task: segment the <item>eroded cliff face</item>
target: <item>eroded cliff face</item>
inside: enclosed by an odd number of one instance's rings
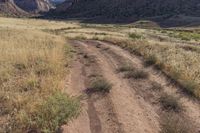
[[[0,0],[0,14],[1,14],[9,16],[25,16],[28,14],[26,12],[21,9],[15,4],[13,0]]]
[[[27,12],[35,13],[42,12],[48,12],[52,7],[53,9],[53,5],[48,1],[50,0],[15,0],[16,5],[20,7],[22,9]]]

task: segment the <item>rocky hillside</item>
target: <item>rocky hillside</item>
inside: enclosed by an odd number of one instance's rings
[[[26,16],[35,15],[39,13],[46,12],[55,7],[48,1],[50,0],[0,0],[0,15],[13,16]]]
[[[122,21],[127,19],[131,20],[140,18],[164,16],[166,17],[168,16],[179,15],[192,16],[196,16],[194,17],[200,16],[200,1],[198,0],[74,0],[73,3],[70,8],[67,5],[64,13],[62,12],[63,15],[69,17],[86,17],[93,18],[100,17],[119,20],[123,20]],[[69,3],[70,2],[66,2],[62,4],[68,5]],[[60,10],[58,6],[57,10]]]
[[[36,13],[41,12],[47,12],[52,8],[53,8],[52,4],[48,1],[50,0],[15,0],[16,5],[18,6],[25,11],[28,12]]]
[[[68,8],[70,8],[73,4],[75,1],[76,0],[65,0],[65,1],[57,5],[56,10],[54,10],[56,14],[57,13],[62,13],[68,10]]]
[[[17,6],[15,4],[13,0],[0,0],[0,13],[1,15],[12,16],[23,16],[28,14]]]

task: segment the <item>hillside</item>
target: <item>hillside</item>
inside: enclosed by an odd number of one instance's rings
[[[22,9],[28,12],[32,12],[36,13],[41,12],[46,12],[50,10],[52,7],[53,9],[53,6],[50,2],[49,0],[15,0],[16,5],[20,7]]]
[[[51,3],[50,1],[46,0],[0,0],[0,15],[7,16],[13,16],[17,17],[28,16],[38,15],[40,13],[47,12],[54,7]]]
[[[0,14],[1,14],[9,16],[23,16],[28,14],[17,6],[15,4],[13,0],[0,0]]]
[[[152,18],[157,20],[169,18],[169,17],[177,15],[182,15],[186,16],[199,17],[200,15],[200,4],[199,0],[188,0],[186,1],[180,0],[133,0],[84,0],[78,0],[80,1],[73,2],[72,6],[68,7],[64,10],[62,9],[62,16],[60,11],[57,15],[66,17],[89,18],[95,18],[95,20],[104,21],[112,20],[113,21],[118,22],[131,21],[143,18]],[[64,5],[69,5],[69,2],[65,2],[62,7],[63,9]],[[60,10],[59,6],[56,10],[56,11]]]

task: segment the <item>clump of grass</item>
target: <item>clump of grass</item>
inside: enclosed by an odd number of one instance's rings
[[[95,35],[95,36],[92,37],[92,40],[100,40],[100,38],[99,37]]]
[[[88,58],[90,57],[86,54],[84,54],[83,56],[84,58]]]
[[[91,92],[96,92],[109,93],[112,87],[112,84],[111,84],[106,80],[103,78],[98,78],[94,79],[91,83],[91,84],[89,88]]]
[[[77,38],[75,39],[79,40],[83,40],[87,39],[84,35],[80,35],[75,37]]]
[[[156,82],[152,82],[152,86],[151,89],[153,90],[157,90],[158,91],[162,90],[162,85]]]
[[[164,115],[163,114],[161,125],[161,133],[191,133],[193,132],[193,128],[192,124],[187,121],[189,120],[187,120],[183,117],[176,114],[177,113],[170,112],[168,113]]]
[[[121,72],[134,71],[136,69],[134,67],[129,64],[126,64],[122,66],[117,69],[117,72]]]
[[[163,108],[164,109],[168,111],[170,111],[179,112],[182,108],[182,107],[178,100],[180,100],[178,98],[171,95],[169,95],[165,93],[160,97],[160,100],[159,100]]]
[[[101,48],[101,44],[98,44],[97,43],[96,48]]]
[[[108,47],[106,47],[101,50],[106,51],[107,51],[111,48]]]
[[[191,46],[184,46],[180,47],[187,51],[198,52],[200,52],[200,51],[199,47]]]
[[[125,74],[125,78],[131,78],[140,79],[144,79],[148,78],[149,74],[146,72],[142,70],[133,70],[135,71],[130,71]]]
[[[129,36],[130,38],[135,39],[141,39],[142,37],[142,36],[135,33],[130,33]]]
[[[155,68],[158,70],[164,70],[165,66],[164,63],[158,62],[160,63],[155,64]]]
[[[197,96],[195,92],[197,89],[197,84],[193,81],[184,81],[182,84],[182,85],[185,89],[185,92],[190,95],[194,95],[194,96],[198,97],[198,94]]]
[[[152,55],[150,56],[148,56],[145,60],[145,66],[150,66],[156,64],[157,60],[156,56]]]
[[[167,33],[167,31],[165,30],[161,30],[161,33]]]
[[[27,126],[30,130],[35,130],[48,133],[57,131],[60,127],[61,125],[65,124],[71,119],[79,114],[80,110],[80,108],[79,101],[76,99],[68,97],[67,95],[60,92],[56,92],[56,93],[51,96],[50,96],[40,105],[39,105],[37,110],[38,110],[34,115],[30,116],[29,115],[31,114],[26,114],[26,112],[23,112],[22,115],[23,124]]]

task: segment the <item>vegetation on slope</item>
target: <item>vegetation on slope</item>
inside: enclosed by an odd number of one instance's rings
[[[169,1],[163,0],[133,0],[135,1],[129,0],[80,0],[76,2],[69,8],[67,8],[64,15],[74,17],[105,17],[111,19],[115,19],[118,21],[125,21],[120,19],[121,18],[134,19],[146,17],[152,17],[166,15],[168,16],[173,15],[183,14],[195,16],[199,16],[198,13],[199,12],[198,7],[198,0],[190,0],[182,2],[181,0],[167,0]],[[67,4],[69,3],[65,3],[63,4]]]

